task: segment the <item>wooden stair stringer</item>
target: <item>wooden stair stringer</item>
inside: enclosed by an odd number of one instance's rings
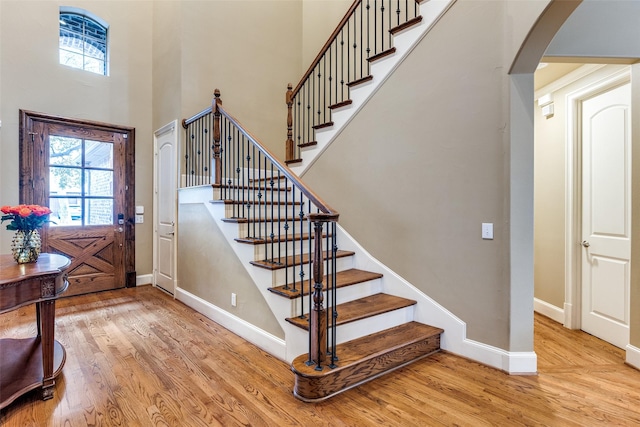
[[[393,46],[396,51],[392,54],[372,63],[370,74],[373,78],[365,83],[353,87],[350,91],[351,104],[332,112],[331,116],[332,126],[316,130],[315,146],[306,148],[300,152],[300,159],[286,162],[293,172],[302,177],[319,156],[323,153],[344,128],[375,93],[393,72],[402,62],[419,42],[440,19],[453,4],[457,0],[430,0],[419,4],[419,15],[423,17],[421,21],[393,35]]]

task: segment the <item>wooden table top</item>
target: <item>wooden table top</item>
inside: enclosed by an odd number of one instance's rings
[[[14,259],[12,255],[0,255],[0,286],[6,284],[13,283],[19,280],[31,277],[35,277],[60,272],[69,267],[70,261],[67,257],[57,254],[41,253],[36,262],[23,264],[18,264]]]

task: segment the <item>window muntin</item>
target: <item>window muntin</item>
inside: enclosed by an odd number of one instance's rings
[[[107,26],[90,17],[85,13],[61,10],[59,17],[60,26],[59,41],[59,55],[61,64],[107,76]]]

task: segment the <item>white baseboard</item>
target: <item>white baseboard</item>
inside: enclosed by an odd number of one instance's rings
[[[483,364],[499,369],[512,375],[537,375],[537,356],[535,352],[511,352],[492,346],[468,339],[464,339],[463,344],[464,351],[460,355]]]
[[[272,355],[284,361],[286,360],[286,345],[285,341],[261,329],[230,313],[225,311],[203,299],[180,288],[176,288],[175,298],[200,313],[234,333],[252,343]]]
[[[140,275],[136,276],[136,286],[146,285],[154,283],[153,282],[153,275],[151,274],[147,274],[145,275]]]
[[[640,370],[640,348],[634,346],[629,343],[626,347],[626,363],[635,368]]]
[[[565,315],[564,310],[551,304],[537,298],[534,298],[534,311],[543,315],[559,323],[564,324],[565,319]]]

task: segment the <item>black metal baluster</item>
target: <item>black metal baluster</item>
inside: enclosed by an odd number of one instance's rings
[[[337,367],[336,362],[338,360],[337,349],[337,322],[338,316],[337,307],[338,303],[337,298],[337,288],[336,284],[337,280],[337,273],[336,256],[338,247],[337,244],[336,235],[337,229],[335,220],[330,223],[327,224],[327,234],[332,236],[327,239],[331,241],[331,257],[332,263],[330,272],[331,282],[332,307],[331,310],[333,319],[332,320],[331,328],[332,332],[331,355],[331,362],[330,367],[333,368]],[[331,225],[331,229],[329,233],[329,224]]]
[[[360,77],[364,77],[363,64],[364,66],[364,61],[362,60],[363,54],[364,42],[363,44],[364,30],[364,22],[363,15],[364,11],[362,7],[362,5],[359,6],[360,14],[360,56],[359,54],[360,60]]]
[[[340,40],[341,58],[341,67],[340,65],[341,73],[341,94],[344,99],[345,77],[345,75],[344,70],[345,72],[344,51],[344,29],[340,31],[341,42]],[[347,73],[347,79],[348,77],[348,71]]]
[[[377,0],[374,0],[374,33],[373,31],[374,39],[374,55],[378,53],[377,45],[378,41],[378,35],[377,26],[378,28],[377,21]]]
[[[285,235],[285,239],[288,239],[288,231],[289,229],[288,212],[287,212],[284,219],[285,223],[284,225]],[[285,195],[285,205],[289,206],[288,205],[288,197],[289,193],[288,188],[288,179],[284,179]],[[285,268],[285,289],[289,290],[289,272],[287,268]],[[288,245],[285,245],[285,249],[284,260],[288,259]],[[280,189],[281,182],[280,178],[278,181],[279,189]],[[280,177],[280,171],[278,171],[278,177]],[[294,292],[295,290],[295,283],[294,285]]]
[[[280,180],[279,178],[280,172],[278,169],[278,180],[277,203],[278,207],[277,214],[277,246],[278,250],[277,259],[281,259],[281,252],[282,242],[284,241],[286,246],[286,235],[283,241],[281,234],[282,209],[280,208],[281,204],[281,195],[279,187],[280,185]],[[272,203],[275,201],[273,187],[274,189],[274,170],[273,163],[271,163],[270,177],[271,189],[271,195]],[[272,222],[272,230],[271,234],[272,246],[272,253],[275,252],[273,247],[275,236]],[[285,213],[286,215],[286,208]]]
[[[235,164],[235,169],[234,188],[235,196],[234,200],[238,202],[240,201],[240,184],[241,178],[240,174],[241,170],[240,168],[241,162],[240,158],[241,152],[241,143],[240,139],[239,132],[234,125],[235,145],[236,149]],[[242,217],[241,211],[242,212],[241,208],[238,204],[237,219]],[[247,236],[243,237],[248,237],[248,229],[247,232]]]
[[[300,251],[300,270],[299,268],[300,286],[301,290],[304,290],[304,284],[305,274],[304,270],[305,266],[304,257],[304,241],[302,237],[304,233],[304,222],[305,214],[304,209],[305,205],[304,198],[302,191],[300,191],[300,199],[298,217],[298,221],[300,221],[299,247]],[[309,266],[312,260],[311,253],[309,253],[308,258]],[[304,318],[304,310],[301,310],[300,316]],[[295,204],[291,210],[295,212],[296,207]],[[308,272],[311,272],[310,268]],[[295,240],[294,245],[295,247]],[[294,236],[295,239],[295,233]]]
[[[233,144],[233,139],[231,126],[230,122],[226,121],[228,154],[227,157],[228,167],[227,171],[228,171],[227,181],[228,187],[225,191],[225,199],[231,199],[233,194],[233,186],[232,188],[233,180],[233,159],[235,155],[235,148]],[[237,218],[237,212],[234,204],[233,212],[233,216]]]

